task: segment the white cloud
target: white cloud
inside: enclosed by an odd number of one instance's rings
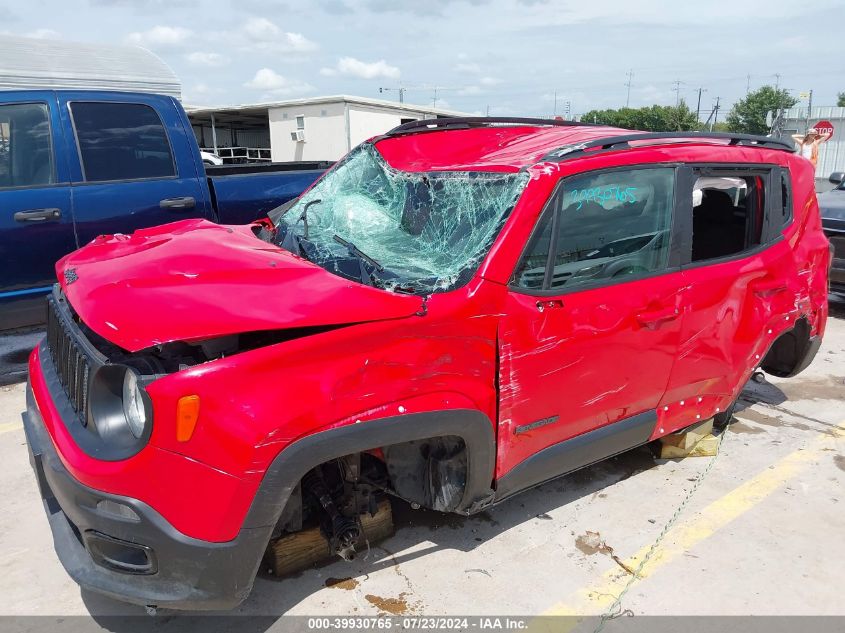
[[[256,90],[260,90],[273,95],[281,95],[298,94],[312,91],[314,87],[307,83],[296,80],[290,80],[268,68],[263,68],[258,70],[253,78],[249,81],[243,84],[245,87]]]
[[[199,66],[216,67],[227,64],[230,60],[225,56],[218,53],[197,51],[187,54],[186,58],[189,63]]]
[[[485,86],[493,86],[501,84],[503,80],[494,77],[486,76],[479,79],[479,83]]]
[[[454,70],[459,73],[470,74],[480,74],[482,71],[480,66],[476,63],[459,63],[454,66]]]
[[[324,67],[319,70],[319,74],[323,76],[332,77],[337,75],[337,70],[336,70],[332,68]]]
[[[41,39],[56,39],[61,37],[60,33],[52,29],[46,28],[39,28],[32,31],[22,34],[26,37]]]
[[[320,47],[300,33],[285,31],[269,19],[262,17],[249,18],[241,30],[247,41],[243,43],[245,48],[253,47],[270,52],[305,53],[315,51]]]
[[[175,47],[183,45],[194,35],[193,31],[183,27],[158,25],[146,31],[130,33],[127,38],[128,43],[142,46],[161,47]]]
[[[398,67],[392,66],[382,59],[371,63],[364,62],[352,57],[344,57],[338,60],[335,72],[344,75],[352,76],[365,79],[383,78],[394,79],[399,79],[401,73]],[[323,69],[320,71],[322,75],[330,76],[331,69]]]
[[[461,89],[457,92],[461,96],[473,96],[478,95],[483,93],[482,89],[479,86],[473,85]]]

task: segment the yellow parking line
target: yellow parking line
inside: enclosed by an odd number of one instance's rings
[[[14,431],[23,428],[22,422],[10,422],[8,423],[4,423],[0,424],[0,435],[5,433]]]
[[[821,451],[837,439],[845,437],[845,420],[830,432],[824,433],[804,447],[786,456],[767,469],[712,503],[686,521],[677,524],[667,532],[662,544],[641,571],[640,578],[646,578],[662,567],[670,563],[761,502],[809,466],[812,461],[821,457]],[[602,613],[611,606],[629,578],[621,573],[618,566],[613,565],[595,585],[580,589],[567,600],[557,604],[541,615],[552,616],[578,616],[587,613]],[[641,549],[625,562],[628,567],[635,569],[651,547],[650,543]],[[577,619],[570,621],[571,629],[577,625]]]

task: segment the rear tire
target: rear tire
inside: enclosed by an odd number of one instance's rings
[[[738,396],[725,410],[714,415],[713,420],[714,427],[720,430],[724,430],[730,424],[734,411],[740,397]]]

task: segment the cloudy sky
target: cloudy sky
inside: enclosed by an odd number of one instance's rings
[[[30,0],[25,3],[4,1],[2,30],[11,33],[82,41],[137,44],[155,51],[181,77],[185,102],[200,105],[234,104],[341,93],[378,98],[380,89],[406,87],[405,102],[432,104],[436,85],[438,107],[499,115],[551,115],[564,113],[568,101],[572,113],[625,105],[627,73],[632,70],[630,105],[673,104],[678,95],[695,108],[700,87],[705,118],[717,96],[727,107],[750,88],[776,83],[797,93],[814,89],[814,105],[834,105],[837,91],[845,91],[845,38],[841,37],[842,0],[711,0],[705,3],[649,0],[246,0],[77,0],[72,8],[66,0]],[[397,100],[398,93],[390,90],[381,96]]]

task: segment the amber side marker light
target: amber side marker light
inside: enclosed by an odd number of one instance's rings
[[[198,417],[200,404],[200,399],[198,395],[182,396],[177,403],[176,430],[176,439],[180,442],[185,442],[190,440],[195,429]]]

